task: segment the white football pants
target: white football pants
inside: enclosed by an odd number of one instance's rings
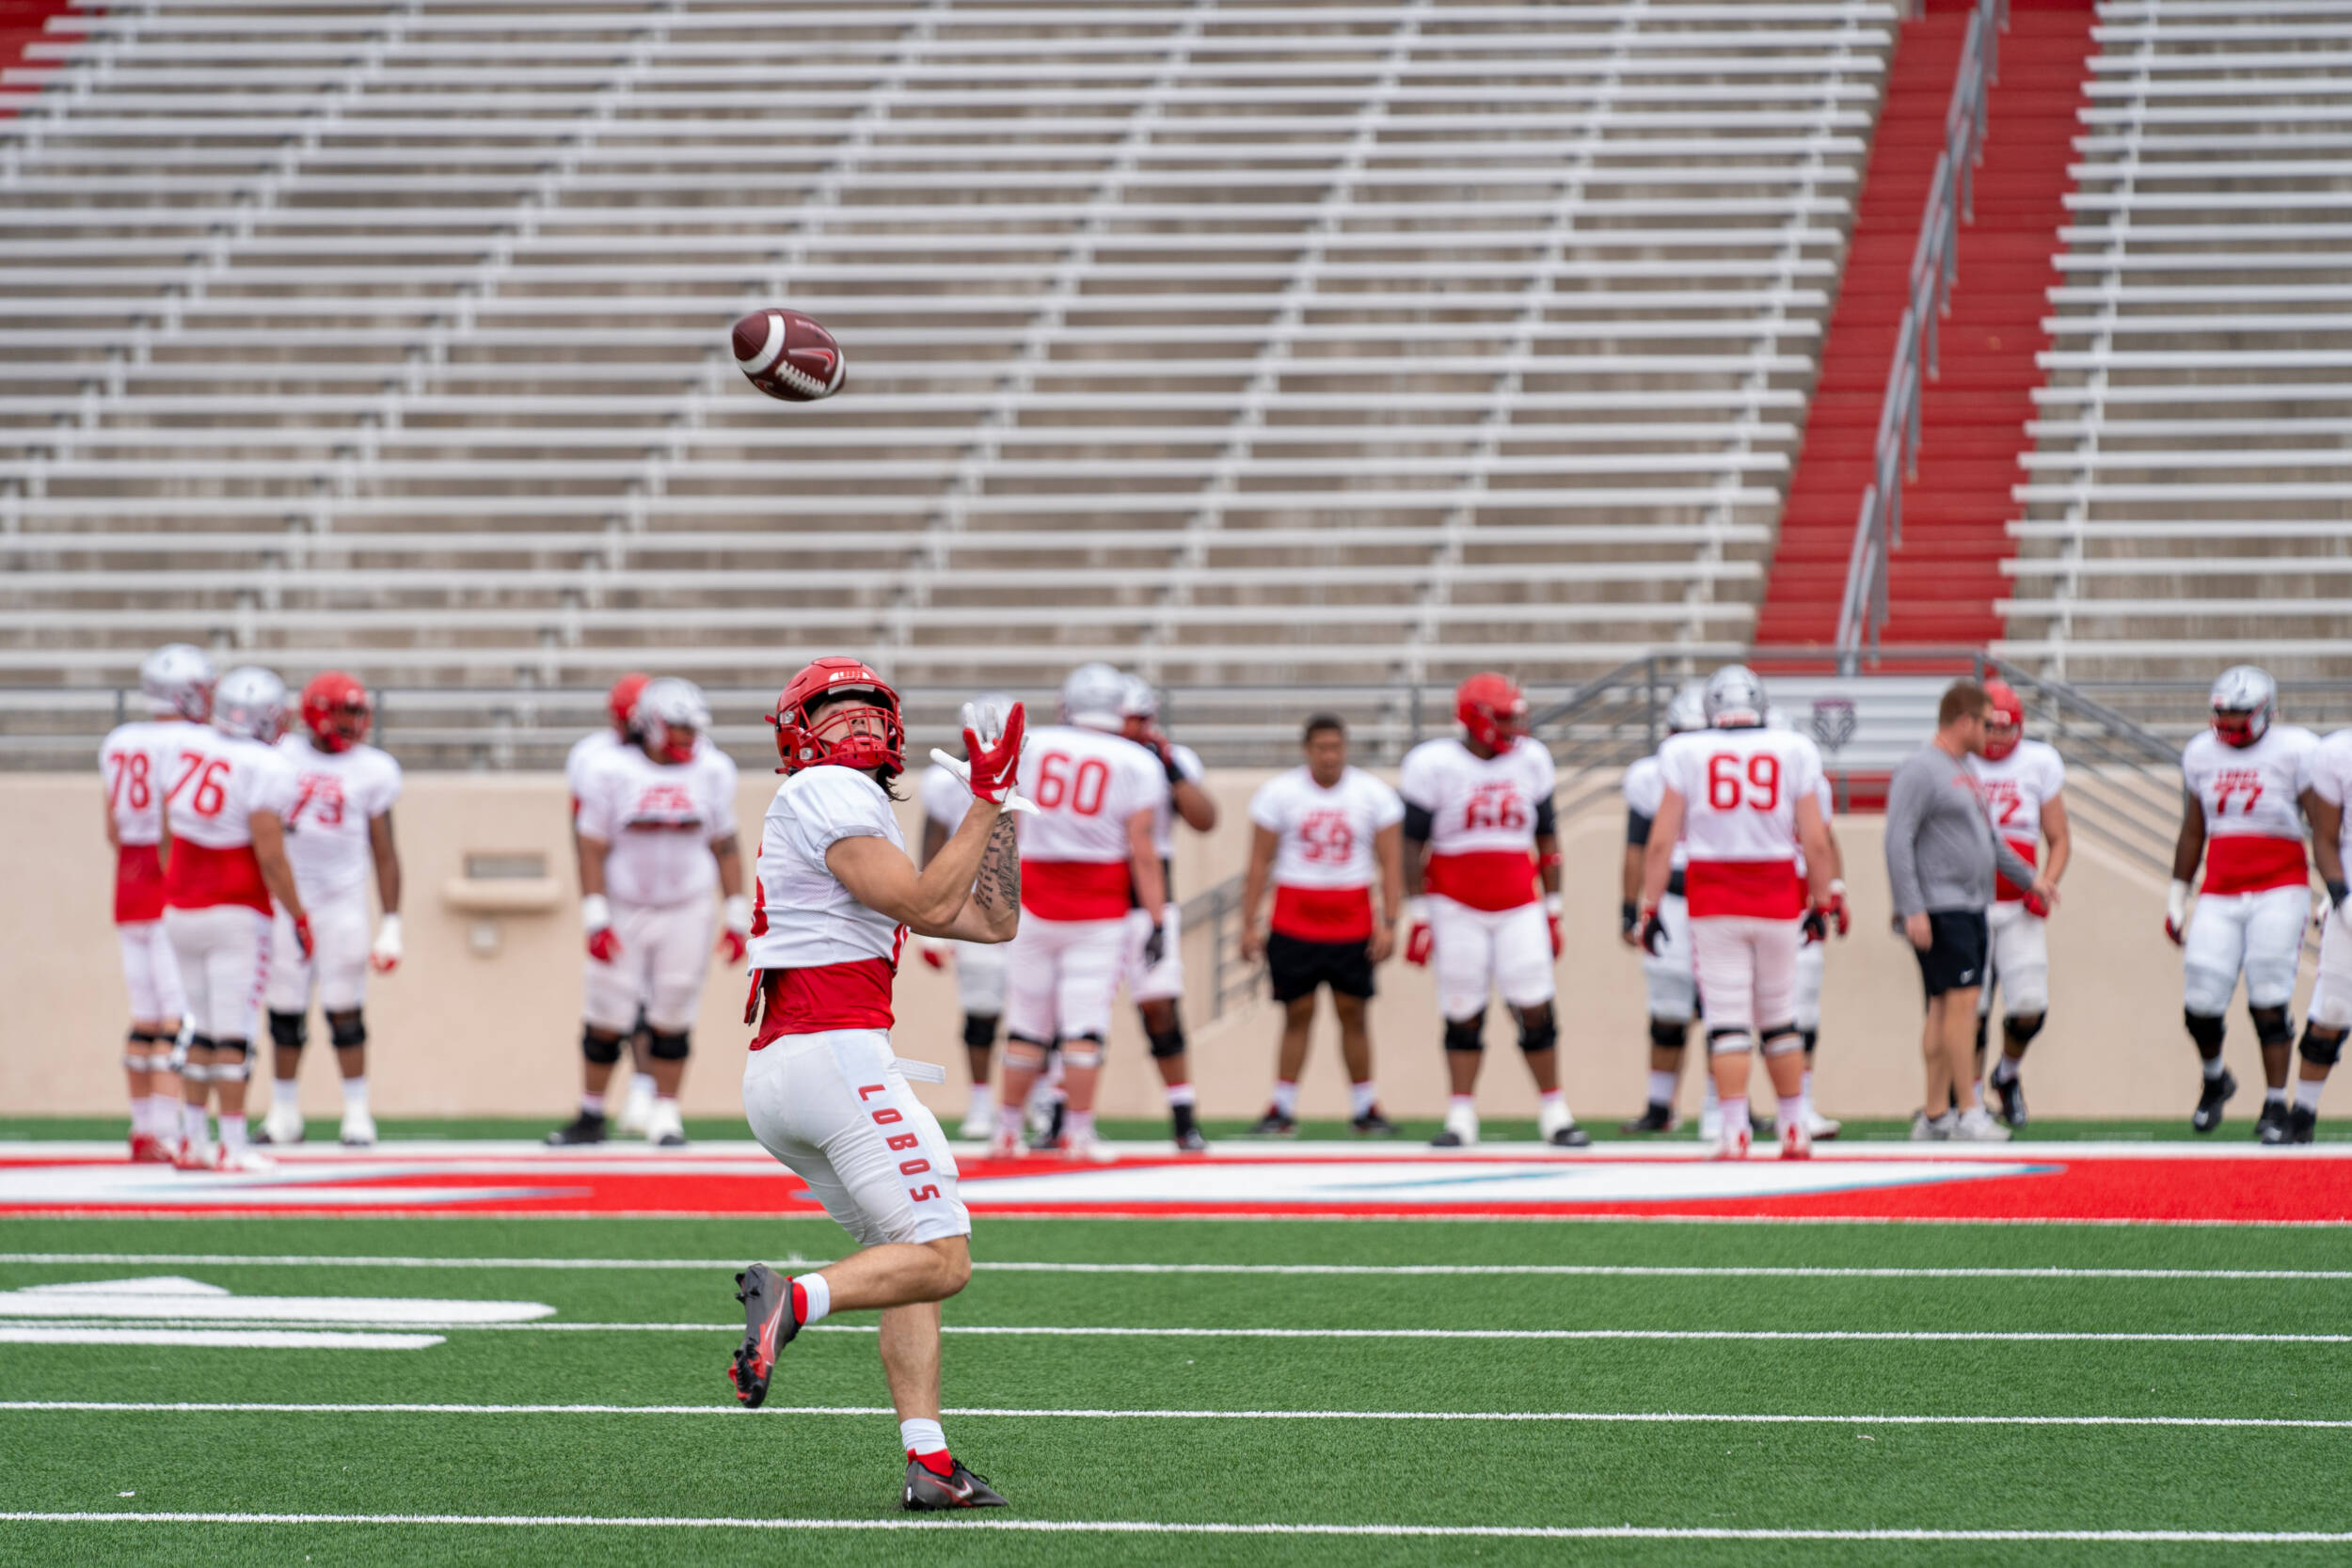
[[[1660,952],[1654,955],[1643,950],[1642,964],[1649,1018],[1671,1023],[1688,1023],[1695,1017],[1698,1000],[1693,958],[1690,942],[1687,900],[1682,896],[1669,894],[1661,898],[1658,911],[1663,932]]]
[[[1006,1004],[1008,965],[1005,952],[1009,945],[956,941],[950,942],[960,1007],[962,1013],[992,1017],[1003,1014]]]
[[[1127,927],[1123,918],[1079,921],[1046,920],[1024,911],[1014,941],[1007,944],[1006,1029],[1009,1036],[1048,1044],[1088,1036],[1108,1041],[1114,996],[1125,958]]]
[[[2225,1013],[2242,971],[2249,1007],[2283,1007],[2291,1001],[2297,975],[2305,924],[2310,917],[2311,898],[2305,886],[2294,885],[2248,894],[2201,896],[2194,906],[2184,944],[2185,1010],[2208,1017]]]
[[[199,909],[167,909],[164,919],[185,993],[185,1015],[195,1033],[215,1040],[251,1040],[256,1037],[259,1011],[268,978],[270,916],[246,905],[225,904]]]
[[[119,925],[117,928],[130,1006],[128,1016],[135,1021],[158,1022],[182,1018],[186,1005],[174,948],[161,920]]]
[[[694,1021],[715,945],[716,909],[707,896],[673,905],[612,904],[612,929],[622,947],[616,961],[607,964],[588,957],[583,964],[583,1022],[600,1030],[626,1035],[636,1029],[641,1005],[648,1029],[667,1034],[687,1032]]]
[[[780,1037],[747,1055],[742,1090],[746,1117],[759,1144],[805,1180],[827,1212],[863,1245],[928,1242],[970,1233],[969,1213],[960,1200],[958,1165],[936,1118],[914,1095],[893,1059],[888,1035],[881,1029],[840,1029]]]
[[[1548,923],[1543,906],[1534,902],[1506,911],[1480,911],[1438,894],[1428,896],[1433,946],[1432,959],[1442,1018],[1453,1022],[1484,1017],[1491,991],[1517,1008],[1550,1003],[1556,992]]]
[[[305,960],[295,942],[291,920],[281,909],[273,920],[270,975],[264,1000],[269,1010],[278,1013],[307,1014],[314,979],[322,1009],[332,1013],[357,1010],[363,1005],[372,931],[369,901],[363,888],[356,895],[307,907],[314,945],[313,958]]]
[[[1125,978],[1131,1000],[1136,1003],[1182,998],[1184,987],[1181,937],[1181,906],[1171,902],[1163,907],[1162,920],[1165,938],[1163,953],[1157,965],[1146,965],[1142,953],[1151,932],[1151,922],[1144,910],[1132,910],[1127,918],[1127,947],[1125,960]]]
[[[1990,1016],[1994,990],[1998,989],[2004,1018],[2031,1018],[2046,1013],[2048,1005],[2048,962],[2045,918],[2028,913],[2020,900],[1997,901],[1988,912],[1991,956],[1989,982],[1979,990],[1979,1016]]]
[[[1802,938],[1798,920],[1742,916],[1693,917],[1690,927],[1708,1032],[1725,1029],[1754,1033],[1760,1028],[1788,1025],[1794,1022],[1797,958]]]
[[[2352,1029],[2352,933],[2339,910],[2328,910],[2321,938],[2316,984],[2309,1005],[2310,1021],[2331,1030]]]

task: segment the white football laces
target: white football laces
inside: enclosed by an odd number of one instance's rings
[[[967,703],[962,705],[961,715],[964,727],[973,732],[982,749],[993,748],[1002,736],[1005,718],[993,705],[983,705]],[[970,768],[968,761],[934,747],[930,753],[934,761],[946,768],[970,789]],[[1041,808],[1016,792],[1009,793],[1001,807],[1005,812],[1037,814]]]

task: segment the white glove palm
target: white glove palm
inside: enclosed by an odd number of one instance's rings
[[[403,957],[401,920],[397,913],[387,913],[381,919],[376,936],[370,951],[370,963],[377,974],[389,974],[398,966]]]

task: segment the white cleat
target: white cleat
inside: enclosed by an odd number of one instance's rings
[[[224,1145],[216,1147],[209,1169],[227,1174],[260,1174],[278,1170],[278,1163],[250,1147],[232,1149]]]
[[[1720,1143],[1722,1134],[1722,1115],[1719,1105],[1710,1101],[1703,1109],[1699,1123],[1699,1140],[1705,1144]]]
[[[993,1138],[996,1132],[998,1118],[993,1101],[980,1102],[975,1101],[959,1127],[959,1138],[968,1141],[982,1141]]]
[[[306,1133],[306,1125],[297,1105],[291,1101],[282,1102],[273,1101],[263,1119],[262,1133],[264,1141],[275,1147],[287,1147],[303,1143]]]
[[[2009,1141],[2011,1135],[2010,1130],[1994,1117],[1979,1103],[1961,1114],[1949,1136],[1954,1141],[1980,1143],[1994,1143]]]
[[[1473,1108],[1463,1107],[1449,1108],[1442,1129],[1431,1141],[1431,1146],[1438,1148],[1471,1148],[1478,1144],[1480,1137],[1480,1121]]]
[[[1024,1158],[1027,1151],[1019,1128],[1008,1123],[1000,1123],[990,1138],[989,1159],[1010,1160]]]
[[[647,1119],[644,1135],[648,1143],[660,1148],[680,1148],[688,1144],[682,1123],[682,1115],[673,1101],[670,1105],[655,1104]]]
[[[656,1098],[653,1090],[643,1088],[633,1080],[626,1094],[619,1118],[619,1132],[624,1135],[651,1137],[656,1106]]]
[[[1063,1158],[1068,1162],[1085,1164],[1109,1164],[1116,1162],[1117,1154],[1099,1139],[1090,1134],[1083,1135],[1065,1134],[1061,1151]]]
[[[1811,1141],[1820,1142],[1835,1140],[1842,1131],[1842,1124],[1839,1120],[1823,1116],[1808,1103],[1805,1130]]]
[[[1813,1156],[1813,1138],[1807,1129],[1784,1118],[1781,1130],[1778,1156],[1783,1161],[1810,1160]]]
[[[376,1125],[369,1110],[363,1104],[346,1107],[340,1127],[340,1142],[345,1148],[365,1148],[373,1147],[377,1140]]]
[[[1956,1118],[1948,1112],[1931,1118],[1922,1111],[1915,1113],[1909,1135],[1911,1141],[1949,1141],[1954,1135]]]
[[[1718,1161],[1746,1161],[1750,1155],[1752,1132],[1749,1126],[1725,1127],[1717,1141],[1712,1158]]]

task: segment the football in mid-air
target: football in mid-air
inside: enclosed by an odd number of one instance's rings
[[[846,366],[839,344],[828,329],[809,316],[788,309],[770,308],[747,315],[735,322],[731,334],[732,352],[740,370],[755,388],[771,397],[788,402],[811,402],[830,397],[841,389],[846,381]]]

